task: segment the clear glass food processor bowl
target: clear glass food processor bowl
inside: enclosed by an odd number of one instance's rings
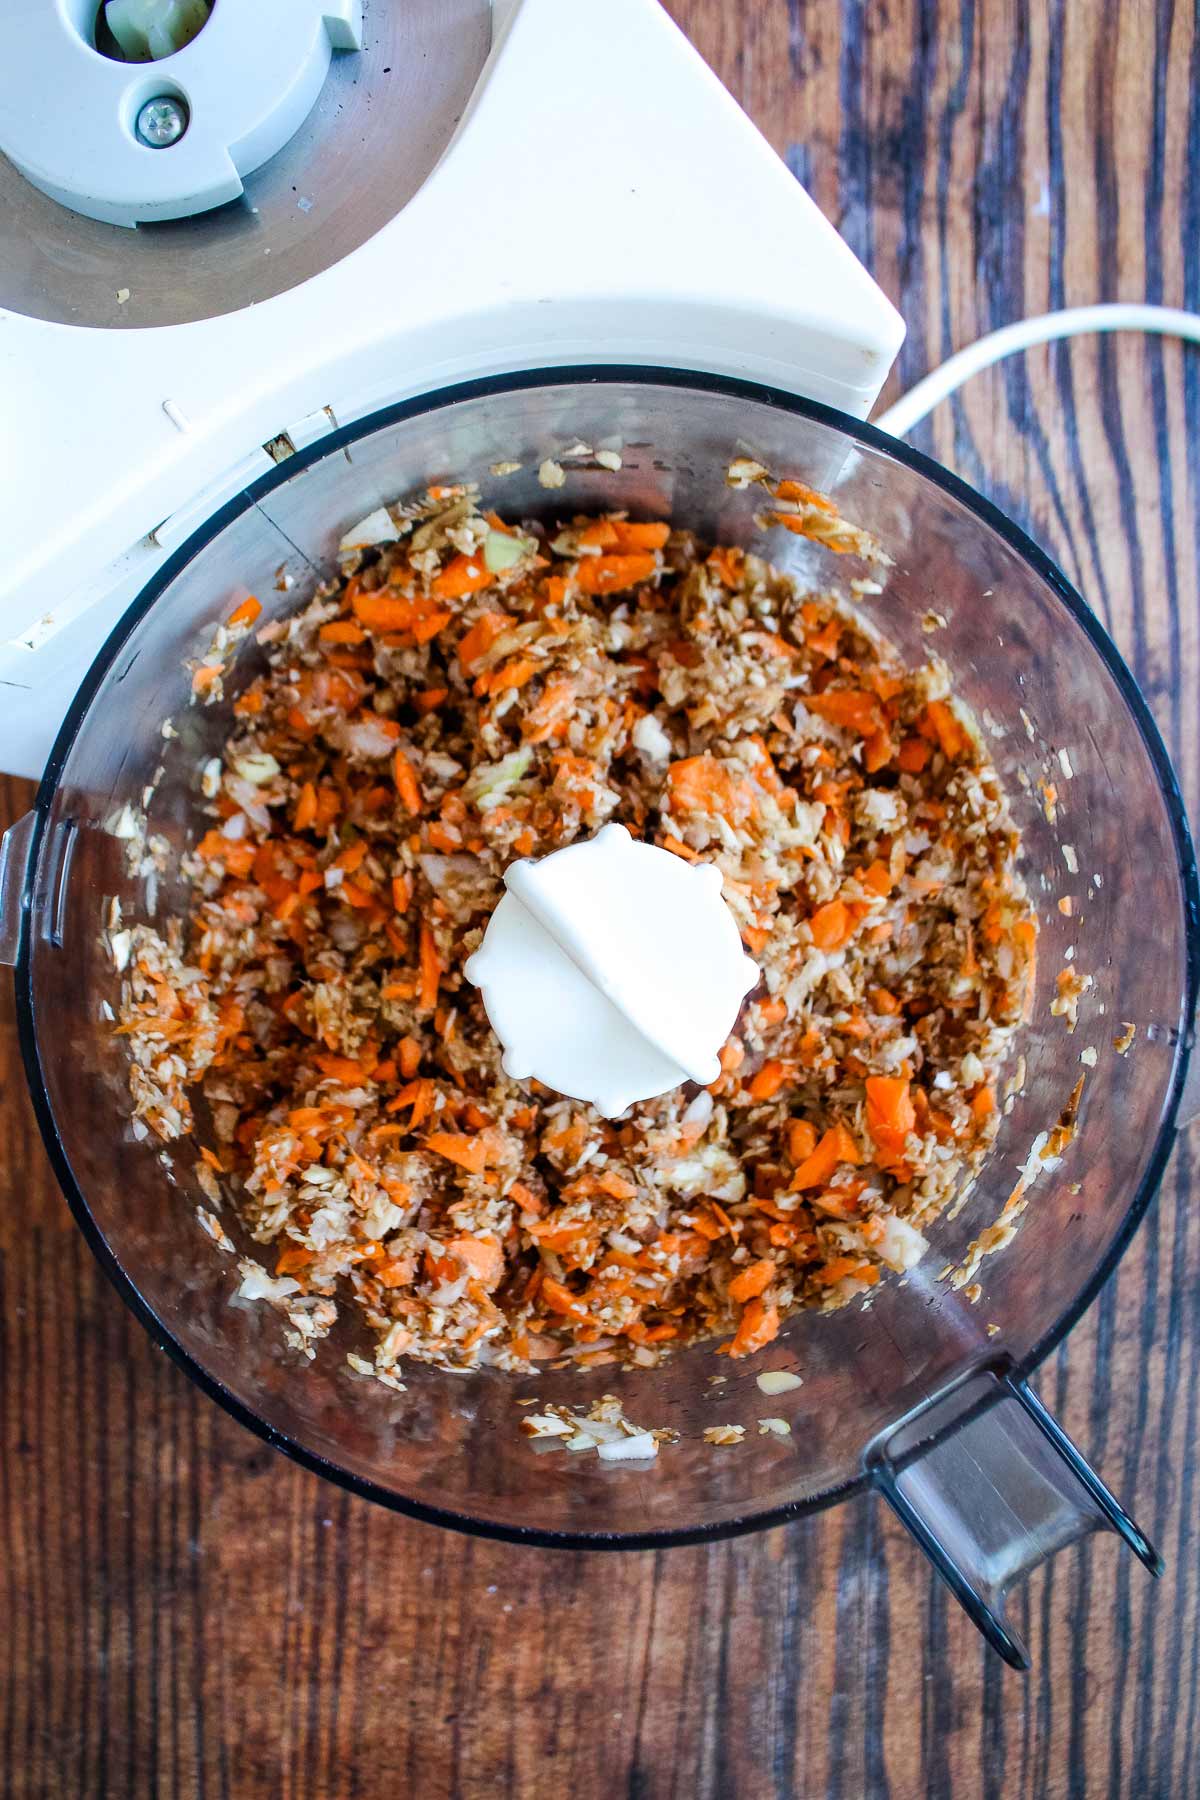
[[[39,793],[24,884],[17,995],[30,1084],[56,1169],[83,1230],[119,1289],[164,1347],[236,1416],[308,1465],[377,1500],[441,1522],[540,1541],[641,1546],[763,1526],[847,1494],[887,1461],[889,1435],[907,1418],[904,1460],[945,1433],[912,1425],[964,1393],[977,1413],[1005,1394],[1060,1340],[1110,1272],[1152,1194],[1168,1150],[1196,991],[1195,874],[1179,793],[1157,732],[1126,668],[1085,605],[1045,557],[985,501],[909,448],[832,411],[750,384],[661,371],[599,368],[473,383],[382,412],[294,457],[224,508],[164,568],[114,631],[73,705]],[[232,1300],[237,1268],[200,1231],[193,1147],[134,1141],[123,1051],[102,1011],[119,984],[100,937],[108,897],[119,895],[127,921],[147,917],[147,896],[106,823],[153,784],[148,823],[178,854],[204,828],[196,812],[199,771],[229,730],[229,709],[191,706],[186,664],[249,589],[271,617],[289,614],[333,567],[339,537],[373,508],[438,480],[472,479],[511,518],[620,507],[751,548],[820,587],[864,572],[789,534],[754,524],[762,490],[734,491],[724,475],[739,453],[835,495],[842,514],[874,533],[895,561],[883,592],[860,605],[911,662],[938,651],[983,728],[1024,836],[1024,865],[1041,924],[1035,1004],[1023,1044],[1028,1076],[965,1210],[936,1224],[923,1265],[835,1315],[794,1317],[766,1353],[736,1364],[694,1347],[653,1370],[450,1374],[414,1363],[397,1394],[347,1368],[355,1329],[344,1319],[309,1364],[285,1347],[279,1316],[265,1304]],[[681,1433],[649,1467],[624,1467],[534,1444],[519,1431],[518,1396],[585,1406],[606,1390],[618,1392],[634,1422]],[[977,1305],[939,1276],[1001,1212],[1036,1134],[1054,1124],[1083,1072],[1078,1140],[1037,1184],[1013,1242],[981,1264]],[[566,486],[550,492],[537,482],[538,463],[578,442],[621,448],[619,472],[566,458]],[[1073,1036],[1049,1006],[1072,951],[1074,968],[1092,978]],[[772,1398],[755,1381],[767,1367],[798,1371],[804,1386]],[[156,919],[186,904],[175,873],[157,880]],[[737,1449],[713,1449],[701,1432],[720,1422],[747,1427]],[[230,693],[248,682],[260,652],[243,644]],[[759,1435],[763,1415],[786,1417],[791,1436]],[[1057,824],[1048,822],[1039,781],[1058,789]],[[1128,1055],[1112,1049],[1127,1020],[1137,1027]],[[488,472],[499,461],[522,465],[502,480]]]

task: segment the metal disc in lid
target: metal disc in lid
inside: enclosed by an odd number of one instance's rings
[[[334,60],[316,104],[297,133],[274,158],[246,179],[243,198],[200,216],[131,228],[105,224],[68,210],[35,187],[0,156],[0,307],[53,322],[93,327],[130,328],[178,324],[225,314],[282,293],[337,263],[385,226],[415,194],[441,157],[474,88],[491,45],[490,5],[483,0],[364,0],[363,50]]]

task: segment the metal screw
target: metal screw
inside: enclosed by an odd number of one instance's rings
[[[136,136],[140,142],[148,147],[159,148],[169,147],[181,139],[187,129],[189,120],[186,106],[182,101],[170,96],[160,96],[147,101],[138,112],[135,125]]]

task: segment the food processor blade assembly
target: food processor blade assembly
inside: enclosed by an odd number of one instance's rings
[[[1187,1056],[1164,1033],[1120,1079],[1141,1080],[1160,1135],[1121,1175],[1134,1196],[1088,1226],[1086,1273],[1064,1302],[1039,1256],[1021,1267],[1046,1316],[1009,1357],[954,1284],[916,1268],[855,1312],[807,1320],[813,1368],[793,1384],[814,1418],[788,1439],[795,1461],[765,1494],[688,1497],[698,1522],[639,1492],[634,1525],[606,1523],[607,1494],[544,1522],[420,1499],[302,1429],[306,1399],[284,1396],[295,1417],[266,1425],[225,1342],[225,1295],[199,1334],[157,1294],[154,1257],[140,1287],[113,1246],[120,1221],[93,1211],[87,1158],[104,1131],[70,1126],[42,1034],[87,996],[98,1121],[112,1098],[99,896],[139,906],[112,820],[173,790],[176,851],[193,827],[194,792],[165,761],[200,750],[200,708],[179,743],[163,749],[194,637],[254,591],[274,625],[332,569],[345,531],[400,498],[414,468],[425,481],[479,479],[519,447],[507,496],[522,518],[608,506],[734,524],[729,541],[761,549],[760,516],[724,475],[732,458],[757,455],[844,502],[884,544],[899,539],[897,628],[919,660],[930,566],[962,599],[960,657],[978,675],[966,607],[1001,586],[1034,651],[1066,619],[1093,717],[1135,718],[1146,866],[1176,872],[1195,912],[1195,876],[1170,769],[1141,699],[1081,600],[1027,539],[945,472],[864,424],[904,337],[901,317],[655,0],[129,0],[18,0],[0,80],[0,379],[4,394],[4,561],[0,576],[0,767],[43,780],[36,810],[0,846],[0,959],[16,964],[22,1044],[43,1134],[72,1206],[110,1275],[161,1343],[237,1416],[314,1467],[391,1506],[525,1541],[609,1545],[686,1541],[775,1522],[870,1484],[894,1507],[999,1653],[1020,1667],[1026,1655],[1003,1615],[1010,1583],[1088,1531],[1113,1528],[1156,1571],[1157,1555],[1038,1403],[1025,1381],[1111,1269],[1161,1170]],[[616,1006],[599,914],[565,903],[545,870],[513,878],[509,921],[566,949],[581,980]],[[674,1074],[703,1075],[753,970],[729,922],[727,1005],[700,1062],[641,1011],[672,970],[624,986],[615,1020]],[[824,1327],[888,1340],[846,1409],[843,1354],[819,1348]],[[1156,1019],[1195,1002],[1194,942],[1187,977],[1137,966]],[[708,870],[692,879],[697,942],[723,929]],[[498,1480],[525,1480],[524,1439],[489,1450]],[[1067,709],[1057,674],[1044,677],[1047,717]],[[562,475],[561,494],[537,485],[539,457]],[[731,1482],[735,1461],[716,1459],[701,1479]],[[1044,1071],[1062,1085],[1057,1037]],[[829,1465],[802,1467],[819,1437]]]

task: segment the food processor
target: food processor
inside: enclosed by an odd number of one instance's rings
[[[1080,597],[1024,534],[942,468],[864,423],[901,337],[897,315],[652,0],[526,0],[497,19],[490,59],[486,11],[464,0],[455,6],[297,8],[325,31],[325,84],[290,137],[215,210],[200,177],[157,187],[146,223],[113,222],[139,198],[25,158],[3,175],[15,256],[3,257],[9,387],[26,450],[10,472],[0,760],[43,777],[34,811],[8,831],[0,858],[0,953],[15,966],[19,1025],[31,1092],[52,1162],[85,1235],[132,1310],[207,1392],[269,1441],[350,1489],[420,1517],[526,1543],[638,1548],[693,1541],[776,1523],[873,1485],[906,1523],[996,1649],[1016,1666],[1028,1660],[1003,1605],[1011,1582],[1081,1534],[1111,1526],[1151,1570],[1157,1553],[1041,1406],[1028,1380],[1108,1277],[1154,1192],[1177,1124],[1200,971],[1196,871],[1178,788],[1153,722],[1125,666]],[[193,705],[188,666],[248,592],[269,621],[290,613],[334,567],[342,535],[372,510],[438,480],[474,480],[508,516],[542,518],[620,507],[756,551],[818,588],[845,578],[828,552],[771,526],[725,472],[737,454],[820,488],[885,547],[895,566],[860,606],[910,663],[943,655],[1011,795],[1041,929],[1035,991],[996,1146],[960,1211],[939,1221],[924,1262],[835,1314],[795,1316],[759,1357],[734,1365],[698,1345],[650,1369],[456,1373],[412,1365],[399,1392],[353,1373],[349,1321],[302,1362],[268,1306],[235,1298],[236,1268],[200,1231],[193,1148],[136,1139],[111,1014],[120,990],[104,931],[112,912],[160,924],[187,904],[178,859],[196,835],[199,773],[229,732],[231,700],[260,665],[250,639],[217,706]],[[522,1399],[583,1409],[615,1385],[631,1420],[680,1434],[648,1468],[579,1458],[520,1432]],[[186,60],[241,10],[219,0],[196,37],[161,61],[102,71],[127,132],[150,101],[172,95],[199,131],[205,85]],[[339,117],[367,126],[394,73],[411,82],[403,132],[357,168]],[[97,8],[58,5],[78,80],[87,80]],[[144,809],[156,856],[130,855],[130,821]],[[1063,970],[1079,973],[1077,1023],[1058,1004]],[[743,1424],[742,1443],[715,1451],[706,1427]],[[766,1414],[786,1416],[790,1435],[758,1432]],[[553,491],[537,479],[548,458],[564,475]],[[760,1376],[799,1376],[770,1397]],[[342,216],[362,186],[362,218]]]

